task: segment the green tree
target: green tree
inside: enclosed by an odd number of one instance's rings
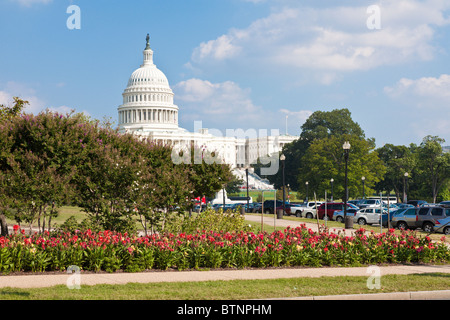
[[[9,235],[6,219],[10,207],[12,203],[11,197],[7,196],[8,190],[8,178],[6,178],[2,169],[0,167],[0,235]],[[2,125],[6,122],[10,121],[22,113],[23,109],[30,103],[17,97],[14,97],[14,102],[12,106],[7,106],[0,104],[0,125]],[[0,142],[1,146],[0,151],[0,157],[4,158],[8,156],[9,149],[3,144],[7,142],[6,140]]]
[[[445,140],[436,136],[426,136],[420,145],[417,149],[417,165],[421,172],[423,178],[422,183],[428,186],[430,195],[431,193],[432,203],[436,202],[437,197],[440,190],[450,179],[450,154],[443,152],[442,144],[446,141]]]
[[[301,165],[298,177],[299,181],[308,181],[310,194],[315,191],[317,195],[324,195],[325,191],[330,195],[330,179],[334,178],[334,195],[344,198],[345,162],[343,147],[344,141],[349,141],[351,146],[348,163],[348,190],[349,198],[355,198],[362,197],[362,177],[366,177],[366,192],[370,192],[376,183],[382,179],[386,170],[377,153],[374,149],[374,144],[372,140],[360,139],[358,136],[346,134],[338,136],[331,136],[319,139],[313,141],[305,154],[301,159]],[[305,190],[306,186],[302,183],[300,189]]]
[[[401,146],[403,145],[397,146],[391,144],[387,144],[376,150],[384,164],[386,168],[386,173],[383,180],[379,181],[375,186],[376,191],[389,191],[394,190],[398,201],[403,198],[403,191],[405,187],[405,173],[411,174],[416,166],[416,158],[412,151],[413,147]]]
[[[244,185],[245,185],[245,181],[235,176],[233,176],[230,181],[231,182],[228,182],[225,189],[226,189],[227,194],[231,194],[240,192],[240,187]]]
[[[302,132],[297,140],[284,146],[282,152],[286,156],[285,165],[285,183],[290,185],[292,190],[303,190],[304,186],[305,180],[298,180],[298,175],[302,166],[302,160],[310,146],[315,141],[335,136],[339,137],[345,135],[353,136],[361,139],[365,139],[365,135],[359,124],[353,121],[349,110],[345,108],[328,111],[317,111],[313,113],[301,127]],[[276,175],[266,177],[278,189],[282,187],[282,173],[280,169]],[[327,178],[329,182],[332,177]]]
[[[189,174],[189,180],[193,188],[192,197],[195,198],[206,196],[207,197],[211,197],[233,179],[233,175],[230,166],[224,163],[219,159],[216,158],[216,152],[204,152],[192,147],[190,157],[190,163],[183,166],[187,166]]]

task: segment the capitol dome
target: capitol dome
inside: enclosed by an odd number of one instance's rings
[[[173,104],[174,99],[174,95],[169,85],[168,79],[162,71],[157,68],[153,61],[153,51],[150,47],[149,40],[149,35],[147,35],[147,43],[144,52],[144,60],[142,66],[133,72],[123,93],[123,104],[118,108],[119,116],[119,130],[122,131],[169,131],[178,129],[178,107]]]

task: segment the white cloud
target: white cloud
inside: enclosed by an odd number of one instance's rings
[[[450,9],[450,2],[442,0],[412,1],[410,0],[380,1],[382,30],[371,30],[367,28],[366,21],[369,17],[366,6],[326,8],[285,7],[264,18],[256,20],[245,29],[232,29],[226,34],[202,43],[193,51],[191,62],[195,68],[201,65],[207,67],[228,60],[240,66],[248,64],[264,63],[268,66],[280,66],[286,68],[297,68],[317,70],[338,71],[368,70],[376,67],[394,65],[410,61],[426,61],[432,59],[437,49],[434,45],[435,27],[449,25],[450,19],[445,17],[445,10]]]
[[[24,111],[28,113],[37,113],[44,109],[45,105],[44,101],[36,95],[36,91],[35,90],[24,85],[19,83],[10,81],[8,82],[3,90],[0,90],[0,104],[9,105],[13,104],[13,97],[18,97],[21,99],[29,102]]]
[[[73,109],[65,105],[60,106],[56,107],[52,106],[48,106],[47,102],[40,97],[38,95],[35,89],[21,83],[10,81],[2,88],[0,86],[0,104],[8,106],[12,105],[14,101],[13,97],[18,97],[23,100],[28,101],[29,103],[24,110],[25,113],[37,114],[42,111],[44,111],[48,108],[50,111],[57,112],[63,114],[71,113],[72,110]],[[89,116],[89,112],[84,110],[81,112]]]
[[[410,102],[416,101],[414,102],[420,106],[426,106],[430,108],[443,108],[450,110],[449,103],[450,105],[450,75],[446,74],[442,74],[439,78],[431,77],[425,77],[415,80],[406,78],[402,78],[398,83],[391,87],[385,87],[384,92],[393,98],[400,99]]]
[[[218,61],[224,60],[235,56],[240,52],[240,48],[236,46],[231,43],[232,37],[227,35],[223,35],[217,39],[209,41],[205,43],[201,43],[199,47],[195,49],[195,50],[192,56],[194,61],[200,61],[209,56]]]
[[[425,77],[417,79],[402,78],[393,86],[384,88],[385,94],[398,104],[398,110],[402,110],[403,122],[408,125],[404,128],[415,133],[418,140],[427,135],[437,135],[450,142],[450,75],[444,73],[439,77]]]
[[[189,103],[192,107],[203,114],[214,115],[228,115],[239,114],[245,116],[258,111],[259,107],[255,106],[249,97],[250,90],[241,88],[235,83],[231,81],[227,81],[222,83],[212,83],[206,80],[194,79],[190,79],[179,83],[173,89],[178,92],[176,96],[179,100]]]
[[[313,112],[306,110],[301,110],[293,111],[285,109],[281,109],[277,111],[266,110],[255,104],[252,100],[250,90],[241,88],[237,83],[230,81],[218,83],[213,83],[209,81],[193,78],[179,83],[174,86],[175,96],[180,109],[180,114],[182,125],[190,125],[196,120],[202,120],[205,127],[222,130],[225,136],[226,129],[244,129],[266,130],[270,133],[271,130],[285,131],[286,117],[289,116],[289,133],[293,134],[297,134],[300,127]]]
[[[279,111],[284,114],[290,119],[292,118],[298,122],[300,122],[303,124],[313,113],[312,111],[308,110],[292,111],[285,109],[280,109]]]

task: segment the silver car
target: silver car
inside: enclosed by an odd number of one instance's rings
[[[361,209],[357,211],[353,219],[355,224],[356,223],[360,225],[373,224],[379,224],[380,222],[381,210],[378,206],[378,208],[374,207],[366,207],[368,208]],[[387,213],[387,210],[383,210],[383,213]]]
[[[442,219],[436,221],[435,224],[434,228],[434,232],[439,233],[443,233],[446,235],[450,235],[450,215],[449,217]]]
[[[393,228],[405,229],[412,228],[412,229],[416,227],[417,213],[417,208],[413,207],[407,207],[398,212],[394,215],[392,219],[391,224]]]
[[[340,211],[335,211],[333,214],[333,220],[339,222],[343,223],[344,221],[344,211],[342,210],[338,210]],[[347,215],[352,216],[354,216],[358,210],[359,209],[353,209],[349,208],[348,210],[347,208]]]
[[[450,208],[445,208],[441,206],[423,206],[419,208],[409,208],[404,211],[394,216],[392,220],[392,226],[401,229],[413,229],[420,228],[424,231],[428,233],[433,232],[436,222],[437,221],[445,218],[450,216]]]

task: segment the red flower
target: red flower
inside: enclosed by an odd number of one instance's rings
[[[17,232],[18,231],[20,227],[18,225],[14,225],[13,228],[14,232]]]

